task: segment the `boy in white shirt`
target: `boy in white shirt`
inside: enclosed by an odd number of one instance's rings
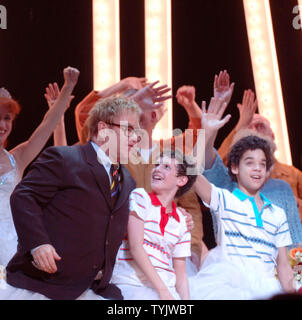
[[[130,196],[130,211],[127,236],[123,241],[118,253],[112,278],[112,282],[120,288],[125,300],[140,300],[144,299],[151,300],[161,299],[165,300],[176,299],[190,299],[186,269],[186,257],[191,257],[191,236],[187,228],[185,217],[176,207],[174,199],[188,191],[196,179],[196,174],[187,174],[187,168],[194,168],[194,165],[190,165],[180,151],[165,151],[161,154],[159,162],[151,172],[151,184],[152,192],[148,194],[144,188],[134,189]]]
[[[268,176],[273,163],[273,159],[271,147],[267,141],[256,135],[250,135],[240,139],[233,146],[229,154],[228,163],[229,175],[238,182],[238,187],[232,193],[225,189],[218,188],[208,182],[204,176],[198,176],[194,186],[194,190],[202,200],[215,214],[218,224],[217,247],[210,251],[197,275],[189,280],[192,299],[247,299],[268,298],[275,294],[282,292],[294,292],[295,288],[293,273],[288,260],[286,247],[292,243],[284,210],[272,204],[260,191]],[[204,107],[202,124],[205,130],[206,144],[210,141],[217,132],[228,120],[229,116],[220,121],[222,113],[217,112],[207,113]],[[278,278],[274,275],[277,269]]]

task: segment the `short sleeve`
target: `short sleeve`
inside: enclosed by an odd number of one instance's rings
[[[292,244],[292,240],[291,237],[287,220],[286,215],[283,209],[279,208],[277,208],[278,212],[280,215],[280,223],[275,235],[276,237],[276,245],[278,248],[288,246]]]
[[[211,199],[210,204],[208,204],[204,202],[204,205],[210,209],[213,213],[217,214],[223,210],[224,206],[224,202],[223,200],[225,196],[224,197],[223,190],[221,189],[216,187],[215,185],[211,184]]]
[[[137,188],[132,191],[129,197],[129,206],[130,212],[133,211],[143,220],[146,220],[147,212],[148,214],[148,209],[149,205],[148,198],[149,197],[146,191],[142,188]]]
[[[176,244],[172,254],[173,258],[191,257],[191,235],[190,231],[187,230],[187,227],[185,218],[183,218],[180,223],[182,224],[182,231],[180,236]],[[181,215],[181,213],[178,214]]]

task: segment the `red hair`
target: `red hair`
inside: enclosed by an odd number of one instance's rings
[[[21,108],[19,104],[16,100],[12,99],[13,98],[0,97],[0,107],[3,107],[7,109],[8,111],[9,112],[13,114],[13,118],[15,119],[16,117],[20,112]]]
[[[13,114],[13,118],[14,120],[19,113],[20,113],[21,109],[21,108],[18,102],[15,100],[11,98],[4,97],[0,97],[0,107],[6,108],[8,111],[8,112]],[[8,147],[7,146],[7,141],[8,140],[4,141],[4,148]]]

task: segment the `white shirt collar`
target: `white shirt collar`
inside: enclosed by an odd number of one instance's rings
[[[106,154],[95,142],[91,141],[90,142],[97,154],[97,158],[99,162],[99,163],[103,165],[109,177],[111,183],[111,179],[110,170],[112,162],[108,156]]]

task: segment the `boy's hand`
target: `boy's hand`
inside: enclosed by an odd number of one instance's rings
[[[172,295],[168,289],[165,289],[161,290],[157,293],[159,293],[159,296],[160,300],[175,300],[175,299]]]
[[[192,231],[194,227],[194,222],[191,214],[184,209],[185,208],[179,207],[178,208],[186,218],[186,222],[188,231]]]
[[[230,114],[227,115],[221,120],[227,106],[227,103],[220,99],[216,98],[212,98],[210,104],[208,108],[208,110],[206,110],[206,103],[204,100],[202,103],[202,128],[205,129],[205,133],[208,134],[216,132],[221,128],[230,120],[231,116]]]

